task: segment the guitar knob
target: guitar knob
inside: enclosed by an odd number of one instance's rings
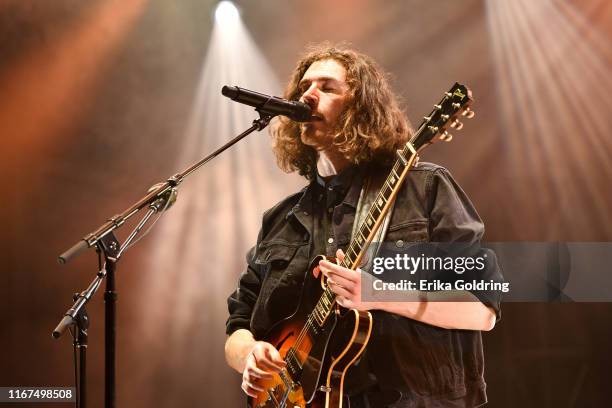
[[[452,134],[448,133],[448,131],[444,131],[440,136],[440,139],[445,142],[450,142],[452,139],[453,138]]]
[[[462,114],[464,116],[469,119],[473,118],[475,116],[475,112],[468,107],[469,108],[466,108]]]
[[[451,127],[457,130],[461,130],[464,124],[457,119],[456,119],[451,123]]]

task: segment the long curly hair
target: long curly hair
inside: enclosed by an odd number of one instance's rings
[[[298,62],[285,91],[284,97],[289,100],[297,100],[301,95],[298,85],[304,74],[313,62],[332,58],[346,68],[346,81],[349,86],[349,92],[344,112],[339,116],[339,123],[332,140],[337,149],[349,162],[359,165],[365,164],[386,165],[393,162],[395,151],[404,147],[412,133],[412,128],[389,85],[386,74],[382,70],[370,57],[341,45],[334,46],[327,43],[309,46],[306,53]],[[271,129],[273,140],[273,148],[279,167],[286,172],[296,171],[308,179],[312,179],[316,173],[317,151],[312,147],[304,144],[300,137],[300,124],[281,116]]]

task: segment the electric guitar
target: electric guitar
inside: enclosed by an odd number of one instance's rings
[[[343,382],[347,370],[362,354],[369,340],[372,328],[372,317],[369,312],[342,308],[336,302],[336,294],[327,286],[325,277],[320,273],[315,308],[307,306],[313,304],[302,297],[294,314],[276,324],[263,339],[277,347],[287,366],[269,380],[260,382],[265,390],[247,401],[250,408],[280,408],[311,407],[342,408]],[[367,216],[356,231],[346,251],[342,262],[319,255],[310,264],[310,269],[317,267],[320,259],[328,259],[354,271],[358,266],[410,170],[418,162],[418,152],[439,139],[450,143],[452,136],[446,131],[449,127],[459,131],[463,125],[457,118],[461,115],[469,119],[475,115],[469,106],[472,102],[471,91],[463,85],[455,83],[423,121],[414,135],[403,149],[397,151],[397,159],[371,207]],[[306,279],[315,279],[311,273]]]

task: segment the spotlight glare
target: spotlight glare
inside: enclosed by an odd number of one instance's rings
[[[238,10],[234,4],[230,1],[224,0],[219,3],[215,11],[215,18],[218,24],[229,24],[237,22],[239,18]]]

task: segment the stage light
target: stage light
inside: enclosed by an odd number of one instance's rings
[[[218,24],[235,24],[239,19],[239,14],[238,10],[234,4],[230,1],[224,0],[219,3],[216,8],[215,13],[215,19]]]

